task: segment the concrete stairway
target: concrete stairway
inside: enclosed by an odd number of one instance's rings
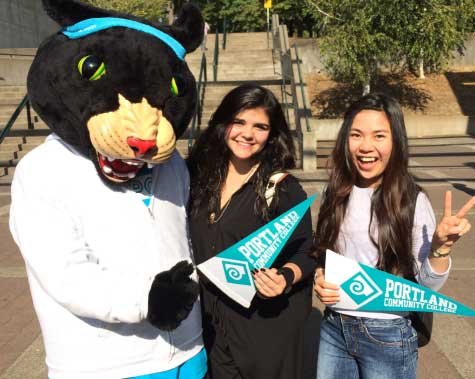
[[[0,145],[0,193],[9,192],[9,187],[13,176],[14,168],[20,159],[29,151],[43,142],[46,135],[49,134],[49,130],[44,122],[42,122],[32,109],[31,116],[34,123],[34,130],[29,130],[27,120],[27,112],[25,107],[17,119],[9,134]],[[5,127],[7,123],[26,93],[26,86],[0,86],[0,131]]]
[[[26,86],[0,86],[0,127],[4,127],[25,95],[26,93]],[[9,135],[19,135],[28,134],[27,115],[26,109],[25,107],[17,119]],[[37,116],[35,112],[31,108],[31,116],[34,123],[34,129],[38,131],[42,130],[44,131],[48,129],[45,123]],[[36,134],[42,134],[38,132]],[[36,133],[29,133],[34,134]]]
[[[222,51],[222,35],[219,35],[219,60],[217,77],[218,81],[238,81],[255,80],[259,81],[280,79],[274,72],[271,47],[267,47],[266,33],[229,33],[227,36],[226,49]],[[213,64],[215,41],[215,35],[208,35],[206,55],[207,59],[207,72],[209,81],[213,81]],[[190,68],[196,79],[198,79],[202,51],[198,49],[194,52],[186,56],[186,60]]]

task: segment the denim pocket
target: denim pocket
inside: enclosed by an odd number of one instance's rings
[[[402,347],[403,341],[403,332],[402,327],[388,324],[390,325],[363,325],[364,333],[370,342],[381,345],[395,347]]]

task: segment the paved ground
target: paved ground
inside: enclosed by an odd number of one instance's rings
[[[46,379],[43,348],[37,320],[34,313],[21,258],[8,230],[8,206],[10,202],[9,194],[0,190],[0,379]],[[475,139],[444,139],[412,141],[411,167],[413,173],[429,195],[437,216],[441,216],[445,190],[452,189],[454,196],[454,208],[464,203],[475,194]],[[475,320],[461,317],[436,315],[431,343],[420,350],[418,377],[423,379],[458,378],[475,378]],[[475,304],[474,292],[475,282],[475,229],[471,233],[459,242],[453,254],[453,268],[447,283],[441,292],[473,308]],[[315,308],[308,326],[307,340],[308,354],[306,379],[313,378],[315,360],[311,358],[317,344],[321,305],[315,300]],[[298,174],[308,194],[320,192],[325,182],[325,175],[322,170],[312,174]],[[475,227],[475,209],[467,216]],[[318,203],[313,208],[313,215],[317,213]],[[319,159],[324,159],[324,153]]]

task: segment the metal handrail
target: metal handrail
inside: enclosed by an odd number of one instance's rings
[[[0,134],[0,144],[1,144],[13,126],[18,117],[25,106],[27,110],[27,115],[28,129],[34,129],[34,126],[31,120],[31,115],[30,104],[29,100],[28,95],[25,95],[15,110],[4,128]]]
[[[303,158],[303,140],[302,123],[300,117],[299,102],[297,96],[298,88],[297,90],[296,75],[293,68],[292,51],[288,41],[288,36],[286,24],[279,24],[278,15],[273,20],[272,38],[273,44],[272,48],[273,54],[277,59],[273,61],[274,65],[274,72],[281,76],[281,83],[282,105],[287,120],[291,125],[290,114],[290,109],[293,109],[293,122],[295,126],[295,131],[298,143],[299,156]],[[307,128],[309,132],[310,126],[307,116],[307,110],[303,86],[303,80],[301,72],[300,65],[298,65],[299,85],[302,92],[302,98]],[[280,72],[276,72],[276,63],[279,62]],[[297,62],[299,63],[298,52],[296,49]]]
[[[188,137],[188,151],[190,151],[192,147],[194,138],[195,138],[196,130],[199,130],[199,121],[201,120],[204,96],[207,82],[207,65],[206,56],[205,52],[203,52],[200,66],[200,70],[197,83],[196,82],[197,95],[197,99],[195,113],[193,117],[191,126],[191,130]]]
[[[305,92],[303,82],[303,78],[301,70],[300,61],[299,57],[297,44],[294,44],[295,54],[297,65],[299,78],[298,78],[301,91],[302,100],[306,125],[307,132],[311,132],[311,129],[308,117],[308,109],[307,111]]]
[[[216,24],[215,35],[215,45],[214,50],[213,69],[213,81],[216,82],[217,80],[217,75],[219,59],[219,23]]]

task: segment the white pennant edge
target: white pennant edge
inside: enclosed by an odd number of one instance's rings
[[[252,300],[256,292],[255,290],[250,300],[245,297],[240,293],[232,289],[229,285],[229,283],[225,283],[219,278],[210,270],[205,266],[206,262],[204,262],[198,265],[197,264],[197,269],[203,273],[208,279],[230,298],[246,308],[249,308]]]

